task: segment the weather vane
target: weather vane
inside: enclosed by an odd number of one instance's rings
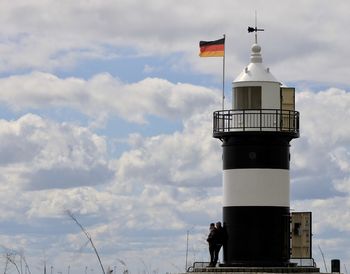
[[[261,29],[257,28],[257,13],[255,10],[255,27],[249,27],[248,25],[248,33],[255,32],[255,42],[257,45],[257,32],[260,31],[264,31],[264,29]]]

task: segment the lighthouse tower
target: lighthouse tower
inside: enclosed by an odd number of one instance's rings
[[[290,153],[289,149],[291,140],[299,137],[299,113],[295,111],[294,96],[294,88],[284,87],[263,64],[260,46],[257,42],[257,28],[250,30],[255,31],[255,42],[251,48],[250,62],[233,82],[232,96],[233,100],[232,109],[215,111],[213,115],[213,137],[222,140],[223,156],[223,223],[227,233],[227,237],[224,247],[224,266],[288,266],[290,255],[290,177],[289,173]]]

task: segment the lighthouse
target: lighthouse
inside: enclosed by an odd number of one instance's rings
[[[251,48],[250,62],[234,80],[232,86],[232,109],[216,111],[213,114],[213,137],[222,141],[223,161],[223,223],[227,236],[224,244],[223,259],[223,266],[268,266],[289,266],[290,251],[290,141],[299,137],[299,114],[295,109],[295,89],[284,85],[273,76],[269,68],[264,66],[260,46],[257,40],[257,27],[249,29],[255,32],[255,42]]]

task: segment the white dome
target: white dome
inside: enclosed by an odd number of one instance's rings
[[[233,82],[233,83],[240,82],[274,82],[281,83],[271,74],[269,69],[264,67],[262,63],[261,48],[261,46],[257,44],[253,44],[251,50],[250,64],[243,70]]]

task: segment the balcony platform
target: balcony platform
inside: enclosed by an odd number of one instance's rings
[[[221,139],[236,134],[257,133],[261,133],[289,135],[292,138],[299,138],[299,112],[290,110],[272,109],[249,109],[239,110],[233,109],[235,110],[227,110],[215,111],[213,114],[213,137]]]

